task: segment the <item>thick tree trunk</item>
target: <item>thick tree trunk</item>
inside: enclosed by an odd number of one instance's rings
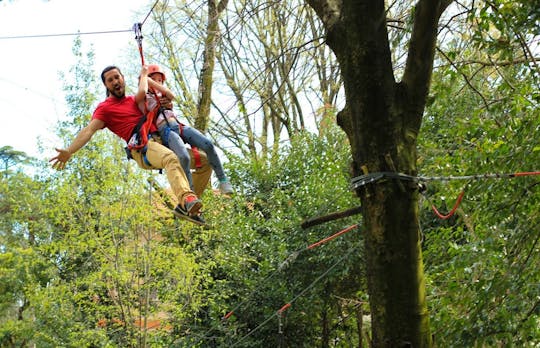
[[[448,1],[419,1],[415,9],[415,20],[403,82],[397,83],[394,78],[386,24],[385,2],[381,0],[308,0],[323,22],[327,31],[327,43],[333,50],[339,62],[344,83],[346,105],[338,115],[338,123],[346,133],[351,144],[354,176],[376,172],[388,171],[416,175],[417,139],[431,75],[438,19]],[[372,323],[372,346],[377,347],[430,347],[432,343],[427,309],[418,217],[418,190],[413,184],[396,180],[385,180],[366,185],[357,190],[363,209],[367,277]]]

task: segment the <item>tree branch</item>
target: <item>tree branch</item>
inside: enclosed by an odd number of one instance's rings
[[[447,55],[441,50],[437,48],[438,52],[460,73],[468,86],[481,98],[486,109],[489,109],[489,105],[486,99],[482,94],[471,82],[468,76],[464,73],[462,71],[451,59],[448,55]]]
[[[341,0],[306,0],[307,3],[314,9],[318,16],[323,22],[326,28],[329,29],[338,21],[341,12],[342,2]]]
[[[408,53],[407,61],[403,77],[403,81],[410,92],[415,93],[416,100],[423,100],[428,92],[432,71],[435,48],[438,31],[438,23],[440,16],[451,1],[449,0],[441,0],[437,1],[429,0],[419,0],[414,11],[414,23]]]
[[[301,227],[304,229],[327,222],[347,217],[358,214],[362,212],[361,206],[356,206],[358,207],[351,208],[344,211],[337,212],[322,216],[315,217],[307,219],[302,222]]]

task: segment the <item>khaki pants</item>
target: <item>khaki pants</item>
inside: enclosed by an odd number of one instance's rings
[[[182,205],[186,197],[195,193],[191,191],[185,174],[176,155],[171,150],[155,141],[154,139],[150,139],[147,144],[146,158],[151,165],[150,166],[144,161],[142,152],[138,150],[131,150],[131,154],[133,158],[142,169],[165,169],[168,181],[174,194]],[[202,176],[197,180],[202,180],[205,178]],[[200,181],[198,185],[202,185],[202,181]]]
[[[201,197],[209,182],[212,174],[212,168],[209,163],[206,153],[199,149],[198,151],[200,156],[200,166],[195,168],[195,159],[193,153],[191,149],[188,150],[191,158],[191,167],[194,171],[192,173],[192,177],[195,194],[199,197]]]

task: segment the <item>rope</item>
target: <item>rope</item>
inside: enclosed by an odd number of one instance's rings
[[[505,173],[480,174],[460,176],[413,176],[401,173],[393,172],[376,172],[356,177],[351,180],[351,190],[354,190],[371,183],[374,183],[385,178],[400,180],[419,183],[421,182],[434,181],[471,180],[492,179],[498,179],[540,175],[540,171],[526,171],[528,172]],[[465,193],[465,188],[460,193],[452,209],[447,214],[443,214],[430,202],[433,211],[437,217],[444,220],[449,218],[454,215],[462,201]],[[428,201],[430,200],[424,195]]]
[[[271,273],[262,280],[259,284],[263,284],[287,267],[296,260],[296,259],[302,252],[313,249],[350,231],[358,226],[358,223],[353,225],[345,228],[334,234],[308,246],[302,249],[292,252],[283,262],[279,264],[278,268]],[[245,305],[245,304],[250,300],[246,298],[240,303],[222,317],[222,322],[227,321],[237,310]],[[213,328],[204,334],[204,336],[198,341],[203,341],[208,339],[211,337],[210,334],[214,329]],[[292,301],[288,304],[284,305],[278,312],[282,312],[289,308]],[[257,286],[253,293],[255,293],[260,286]],[[267,319],[262,325],[263,325],[273,317]]]
[[[310,284],[291,300],[284,305],[278,310],[260,324],[255,328],[239,339],[235,344],[231,345],[231,347],[235,347],[243,341],[248,337],[257,331],[272,319],[276,316],[280,315],[287,309],[291,307],[292,303],[302,296],[316,284],[330,273],[335,267],[343,262],[356,248],[356,246],[353,246],[336,262],[329,268],[318,277]]]
[[[463,198],[465,191],[466,190],[462,190],[458,197],[454,206],[450,212],[446,214],[441,214],[433,204],[431,205],[432,209],[437,216],[441,219],[445,220],[453,216],[460,204]]]
[[[354,225],[348,227],[336,233],[335,234],[320,241],[312,244],[307,247],[306,249],[312,249],[333,239],[345,233],[346,233],[355,228],[358,227],[358,224],[354,224]]]
[[[330,236],[325,238],[302,249],[296,251],[290,254],[279,266],[277,270],[270,275],[272,276],[279,271],[283,270],[285,268],[295,261],[296,259],[302,252],[313,249],[318,246],[319,246],[348,232],[357,227],[358,227],[358,223],[348,227]],[[241,306],[239,305],[225,315],[222,319],[229,319],[232,314],[234,314],[234,311],[238,309]],[[246,303],[245,301],[240,304]],[[267,277],[266,280],[271,277]]]

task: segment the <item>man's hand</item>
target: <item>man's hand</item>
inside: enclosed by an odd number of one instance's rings
[[[59,153],[48,161],[52,163],[52,167],[58,170],[64,169],[67,161],[71,158],[71,156],[84,146],[92,137],[96,131],[101,129],[105,126],[104,122],[96,118],[91,120],[89,124],[80,131],[76,136],[72,143],[68,147],[67,149],[60,149],[58,148],[54,149]]]
[[[64,169],[67,162],[70,158],[72,154],[67,150],[65,149],[60,149],[56,148],[55,150],[59,153],[57,155],[48,161],[52,163],[52,167],[55,169],[60,170]]]

